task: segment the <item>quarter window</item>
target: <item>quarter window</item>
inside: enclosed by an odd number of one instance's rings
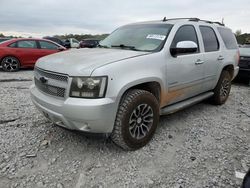
[[[17,46],[17,43],[15,42],[11,44],[10,43],[9,47],[14,48],[18,47]]]
[[[172,43],[171,47],[176,47],[177,43],[183,41],[192,41],[196,43],[197,45],[198,46],[199,46],[197,35],[195,30],[194,26],[190,25],[186,25],[181,27],[180,27],[175,36]],[[199,47],[198,47],[197,52],[199,52]]]
[[[23,41],[18,41],[17,46],[19,48],[37,48],[37,46],[36,41],[32,40],[21,40]]]
[[[211,27],[205,26],[200,26],[200,30],[202,35],[205,51],[206,52],[218,51],[219,49],[219,45],[217,37],[214,31]]]
[[[42,49],[57,50],[58,48],[58,46],[52,43],[44,41],[39,41],[40,45],[41,50]]]
[[[224,28],[218,28],[218,30],[220,34],[227,49],[236,49],[238,48],[237,41],[234,35],[230,29]]]

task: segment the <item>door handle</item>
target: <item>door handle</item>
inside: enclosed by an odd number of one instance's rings
[[[205,62],[199,59],[195,62],[195,65],[200,65],[204,63]]]
[[[225,60],[224,59],[224,57],[220,55],[217,59],[219,61]]]

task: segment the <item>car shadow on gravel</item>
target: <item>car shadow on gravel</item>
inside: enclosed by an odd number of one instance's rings
[[[55,131],[59,131],[64,135],[68,135],[65,137],[69,138],[70,142],[71,143],[67,143],[73,146],[72,147],[75,145],[85,148],[84,153],[86,153],[86,149],[89,150],[93,151],[94,150],[100,151],[101,150],[106,150],[118,152],[120,152],[124,151],[114,145],[109,137],[109,135],[107,134],[95,133],[91,133],[74,130],[70,130],[66,128],[57,126],[58,125],[54,125],[57,130]],[[57,142],[60,143],[65,143],[65,139],[61,140],[57,138]]]
[[[234,85],[246,87],[250,87],[250,80],[240,78],[236,78],[235,81],[234,79],[232,84]]]
[[[32,71],[35,69],[30,67],[25,68],[21,68],[19,71],[15,72],[7,72],[3,71],[2,67],[0,65],[0,73],[8,73],[13,74],[11,73],[15,74],[13,73],[23,72],[28,71],[26,72]]]
[[[65,137],[68,137],[71,142],[69,147],[73,147],[75,145],[81,145],[89,150],[94,151],[107,150],[111,152],[120,153],[127,152],[117,147],[111,140],[107,134],[88,133],[79,131],[71,130],[61,127],[56,126],[56,132],[59,131],[64,135],[68,135]],[[175,131],[179,129],[180,129],[184,128],[176,126],[176,122],[180,121],[180,124],[178,123],[181,126],[181,122],[180,117],[184,120],[188,118],[191,113],[194,116],[199,116],[201,112],[206,110],[207,108],[214,107],[213,105],[204,103],[201,103],[194,105],[170,115],[165,116],[161,116],[160,119],[158,127],[154,136],[153,140],[159,136],[159,134],[166,134],[170,135]],[[65,139],[60,141],[57,137],[57,142],[60,143],[60,142],[65,143]],[[84,150],[84,153],[86,153],[86,150]],[[146,147],[149,145],[145,146]]]

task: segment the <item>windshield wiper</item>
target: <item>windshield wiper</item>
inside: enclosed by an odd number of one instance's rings
[[[133,46],[129,46],[122,44],[118,45],[111,45],[111,47],[115,47],[126,48],[136,48]]]
[[[135,46],[130,46],[122,44],[118,45],[111,45],[111,47],[118,47],[123,49],[127,49],[137,51],[142,51],[140,50],[135,48]]]

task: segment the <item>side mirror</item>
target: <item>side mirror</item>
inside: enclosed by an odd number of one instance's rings
[[[197,51],[198,47],[198,46],[195,42],[191,41],[180,41],[182,42],[178,42],[176,46],[177,47],[171,47],[170,50],[171,55],[176,56],[179,54],[184,54],[193,53]]]

